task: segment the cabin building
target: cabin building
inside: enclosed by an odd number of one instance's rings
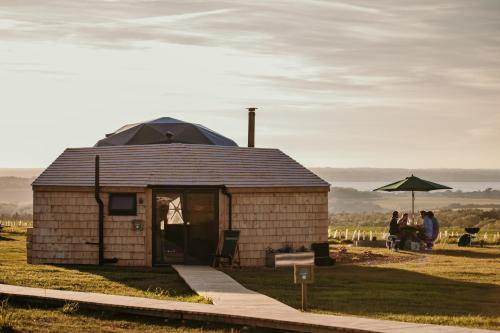
[[[310,248],[311,243],[327,241],[329,184],[279,150],[263,148],[177,143],[102,146],[66,149],[33,183],[34,202],[33,228],[28,229],[28,262],[35,264],[111,264],[129,266],[144,266],[165,265],[182,262],[186,263],[209,264],[220,246],[220,239],[224,229],[240,230],[239,249],[242,266],[264,266],[267,248],[277,249],[289,245],[295,248],[304,246]]]

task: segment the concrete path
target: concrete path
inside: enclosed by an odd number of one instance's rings
[[[16,298],[43,301],[55,301],[60,302],[71,301],[78,302],[83,307],[166,318],[208,321],[279,329],[303,332],[354,332],[365,333],[369,332],[388,333],[493,333],[497,331],[480,330],[447,326],[428,325],[344,316],[322,315],[301,312],[281,306],[272,311],[264,313],[242,306],[233,308],[223,301],[220,305],[213,305],[159,300],[144,298],[57,290],[25,287],[0,284],[0,295]]]

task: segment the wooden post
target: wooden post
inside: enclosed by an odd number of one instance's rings
[[[415,194],[413,190],[412,192],[412,224],[417,224],[415,220]]]
[[[302,295],[302,307],[301,305],[302,311],[307,311],[307,284],[303,282],[301,283]]]
[[[301,307],[302,311],[307,311],[308,295],[308,288],[307,284],[310,284],[314,282],[314,265],[294,265],[294,284],[301,284]]]

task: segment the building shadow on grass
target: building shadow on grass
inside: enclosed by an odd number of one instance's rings
[[[185,298],[194,296],[193,292],[178,275],[177,272],[170,267],[132,267],[105,265],[101,266],[91,265],[56,265],[62,268],[101,277],[110,282],[106,286],[106,282],[97,287],[95,292],[118,294],[131,294],[125,289],[132,288],[139,292],[138,296],[158,298],[167,298],[172,297],[177,298]]]
[[[283,332],[278,330],[257,328],[249,327],[244,329],[238,325],[227,324],[214,322],[191,320],[183,320],[159,318],[137,314],[130,314],[124,313],[118,309],[115,311],[108,309],[104,311],[101,309],[96,309],[91,305],[79,305],[73,313],[65,313],[63,310],[64,303],[59,301],[10,299],[8,303],[10,311],[30,309],[31,314],[30,319],[36,322],[38,321],[40,330],[51,327],[53,323],[57,325],[56,327],[63,327],[63,324],[71,322],[72,329],[80,332],[80,329],[87,328],[86,321],[91,318],[98,321],[90,324],[94,328],[103,324],[100,328],[107,332],[116,331],[125,331],[132,330],[136,332],[140,329],[146,330],[151,329],[155,329],[155,331],[181,332],[185,331],[192,332],[204,332],[208,331],[227,332],[237,332],[244,331],[250,333],[276,333]],[[26,331],[13,328],[2,329],[0,326],[0,332],[11,333],[20,333]],[[43,320],[46,319],[47,311],[49,311],[49,320]],[[24,318],[16,318],[18,322],[24,320]],[[15,322],[13,326],[17,326]]]
[[[437,249],[433,250],[433,254],[440,255],[459,257],[473,258],[486,259],[500,259],[500,251],[497,253],[479,252],[475,251],[471,251],[466,248],[462,248],[458,249],[459,248],[455,249]]]
[[[0,241],[15,241],[15,239],[13,238],[7,237],[0,235]]]
[[[308,293],[310,308],[315,311],[360,316],[400,315],[409,316],[482,316],[498,322],[500,314],[500,286],[493,284],[459,281],[401,269],[363,265],[339,265],[331,267],[317,267],[315,275],[315,283],[311,285]],[[301,308],[300,285],[293,285],[293,269],[268,270],[262,269],[254,269],[246,274],[245,270],[229,272],[234,278],[249,288],[265,294],[293,307]],[[463,266],[464,272],[467,272],[467,267]]]
[[[481,315],[498,317],[500,313],[500,287],[494,284],[477,283],[449,279],[402,269],[383,267],[350,265],[337,267],[329,271],[318,271],[317,282],[313,287],[311,293],[315,308],[319,310],[329,311],[333,310],[356,315],[364,315],[391,314],[444,316],[467,315]],[[467,274],[467,266],[463,270]]]

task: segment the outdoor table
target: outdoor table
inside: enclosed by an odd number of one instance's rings
[[[423,240],[423,230],[422,226],[416,225],[408,225],[406,226],[400,227],[400,237],[403,245],[404,247],[404,243],[407,240],[415,241],[419,241]]]

